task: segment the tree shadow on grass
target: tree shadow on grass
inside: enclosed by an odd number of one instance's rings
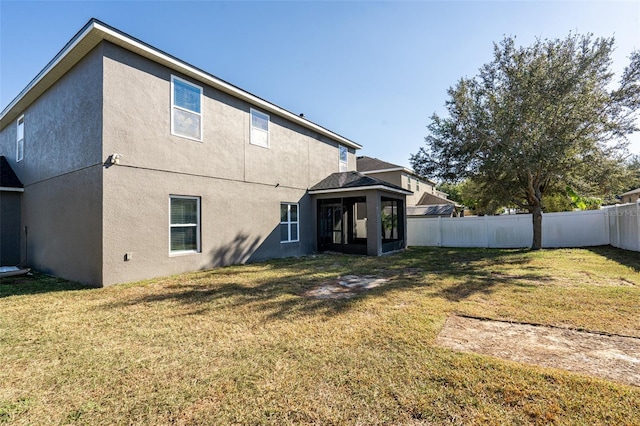
[[[631,268],[635,273],[640,273],[640,253],[634,251],[626,250],[607,245],[605,246],[601,246],[587,247],[586,249],[594,253],[607,258],[620,264]]]
[[[535,274],[505,274],[490,271],[488,272],[483,271],[470,274],[465,274],[462,281],[454,285],[448,286],[440,291],[439,295],[452,302],[458,302],[467,299],[475,294],[491,294],[496,286],[516,286],[522,288],[532,288],[541,282],[551,281],[552,277]]]
[[[249,266],[229,266],[201,272],[181,275],[174,283],[164,285],[156,291],[150,286],[152,293],[110,303],[104,307],[109,309],[142,304],[154,304],[158,303],[177,304],[188,309],[181,314],[197,315],[220,309],[247,308],[260,312],[271,318],[284,318],[292,316],[324,314],[329,315],[336,314],[349,306],[349,301],[333,301],[309,299],[302,296],[307,289],[328,279],[326,274],[332,278],[341,274],[322,271],[324,266],[331,272],[339,268],[327,262],[321,255],[316,259],[308,258],[286,259],[288,261],[255,263]]]
[[[54,292],[80,290],[95,288],[78,283],[46,275],[36,272],[32,272],[28,275],[24,275],[0,278],[0,298],[21,295],[30,295]]]
[[[152,293],[111,303],[104,307],[108,309],[140,304],[159,303],[177,303],[187,308],[187,315],[202,314],[215,309],[240,307],[253,309],[264,314],[269,318],[280,319],[304,315],[335,315],[347,310],[364,299],[371,297],[383,297],[388,291],[407,290],[432,286],[434,290],[433,296],[458,301],[478,293],[490,293],[495,285],[506,285],[521,281],[545,279],[539,275],[531,274],[512,276],[491,272],[491,266],[510,264],[522,267],[530,261],[525,250],[446,249],[438,248],[413,248],[402,252],[377,258],[373,257],[341,255],[321,255],[290,259],[281,259],[245,266],[233,266],[183,275]],[[333,281],[343,275],[373,276],[390,279],[388,283],[370,290],[361,292],[348,299],[317,299],[304,297],[305,292],[321,284]],[[442,285],[444,279],[453,279],[454,285]]]
[[[497,286],[515,286],[525,288],[530,288],[542,282],[550,281],[552,277],[547,274],[527,265],[532,259],[525,255],[531,251],[527,249],[512,249],[508,250],[496,249],[458,249],[441,249],[431,254],[440,257],[432,260],[432,264],[438,268],[431,272],[437,281],[454,281],[449,285],[442,286],[435,294],[453,302],[458,302],[477,294],[491,294]],[[501,270],[506,267],[518,269],[517,274],[511,271],[505,272]],[[531,272],[522,272],[527,270]]]

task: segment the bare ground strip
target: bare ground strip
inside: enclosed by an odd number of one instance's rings
[[[461,351],[478,353],[515,361],[555,368],[596,376],[640,387],[640,338],[600,334],[561,328],[513,323],[456,316],[452,316],[447,319],[435,342],[442,346]]]

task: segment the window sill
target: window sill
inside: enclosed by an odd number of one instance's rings
[[[169,253],[169,257],[177,257],[191,255],[195,254],[199,254],[202,252],[200,251],[193,250],[189,250],[187,251],[173,251]]]

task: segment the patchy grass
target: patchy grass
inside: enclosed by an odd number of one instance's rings
[[[592,249],[538,251],[420,248],[381,258],[326,255],[225,268],[93,290],[38,274],[0,283],[0,424],[534,424],[639,424],[640,389],[582,375],[456,352],[432,344],[446,317],[452,313],[579,328],[640,337],[640,255],[605,247]],[[306,290],[345,274],[372,275],[390,278],[390,282],[348,300],[319,300],[301,297]]]

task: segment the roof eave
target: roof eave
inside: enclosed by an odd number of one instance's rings
[[[374,173],[381,173],[388,172],[401,171],[413,173],[407,169],[403,167],[396,167],[394,168],[381,169],[362,171],[358,171],[361,173],[367,175],[365,174]]]
[[[0,130],[11,122],[42,94],[65,74],[100,42],[105,40],[167,67],[249,103],[273,114],[280,116],[356,150],[362,148],[362,146],[325,128],[213,76],[99,21],[92,18],[67,44],[0,114]]]
[[[639,194],[640,192],[640,188],[638,188],[633,190],[632,190],[622,194],[620,194],[620,197],[631,195]]]
[[[308,191],[310,195],[323,194],[337,193],[358,191],[369,190],[373,189],[378,190],[406,195],[412,195],[413,192],[402,189],[397,189],[382,185],[373,185],[369,186],[350,187],[344,188],[336,188],[326,189],[310,190]]]

